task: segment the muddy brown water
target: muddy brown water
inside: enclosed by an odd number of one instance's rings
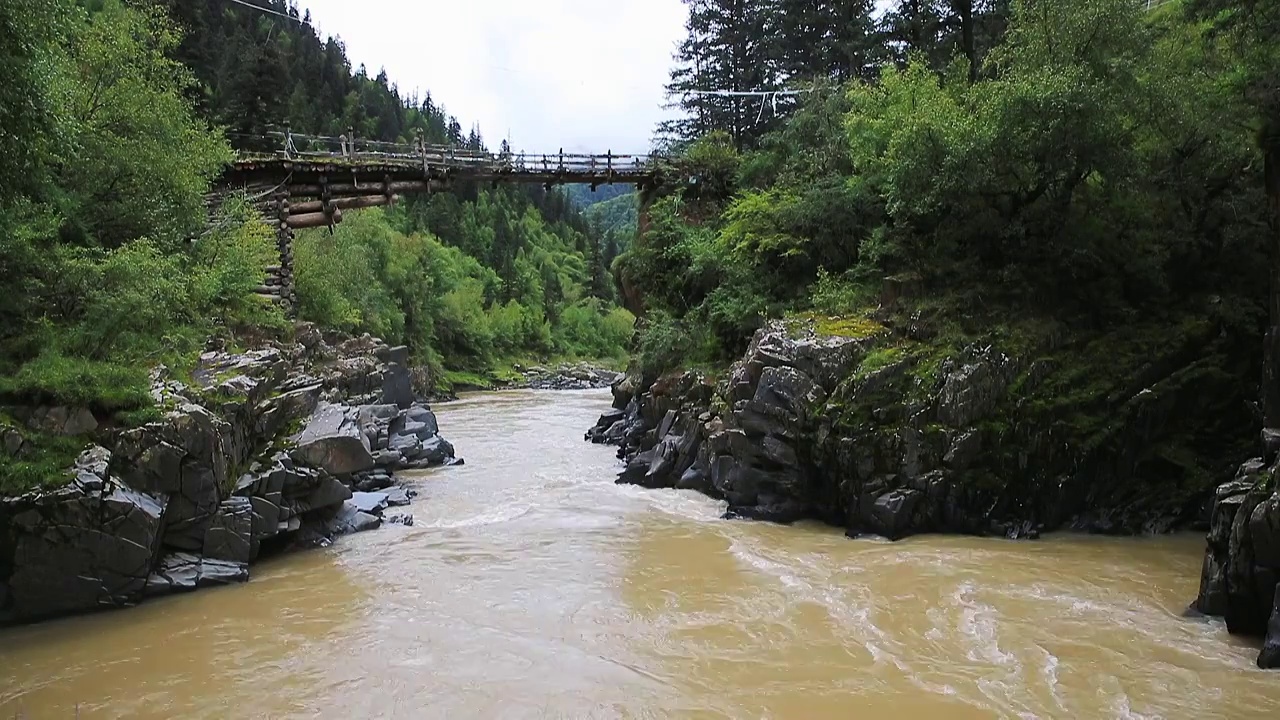
[[[1179,617],[1196,590],[1203,541],[1194,535],[1135,540],[1056,536],[1037,542],[923,536],[894,544],[848,538],[817,524],[792,527],[719,520],[722,505],[696,494],[615,486],[613,449],[582,443],[581,433],[608,404],[608,392],[479,394],[438,408],[442,427],[469,464],[414,476],[416,524],[345,539],[329,549],[278,558],[256,567],[250,584],[157,601],[132,609],[0,631],[0,718],[151,718],[955,718],[1280,718],[1280,674],[1255,670],[1256,646],[1230,638],[1220,623],[1189,621]]]

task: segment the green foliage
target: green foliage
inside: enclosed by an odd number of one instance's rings
[[[593,298],[584,298],[585,262],[563,230],[546,224],[538,213],[507,198],[482,195],[475,204],[455,205],[463,217],[452,247],[424,232],[401,233],[390,224],[412,225],[412,219],[375,209],[351,214],[331,235],[326,229],[301,233],[295,244],[295,273],[301,316],[325,326],[377,334],[389,341],[406,343],[427,363],[473,373],[486,373],[502,358],[558,355],[600,357],[621,356],[630,335],[630,315]],[[515,240],[514,257],[502,258],[500,269],[510,272],[509,280],[463,248],[488,256],[493,235],[482,230],[496,225]],[[523,212],[516,221],[503,213],[518,209]]]
[[[160,8],[133,7],[114,0],[82,24],[69,41],[65,70],[56,86],[69,113],[71,135],[59,148],[59,184],[65,196],[68,221],[78,230],[110,247],[144,235],[169,239],[191,233],[205,221],[202,196],[210,181],[231,157],[226,144],[194,116],[186,95],[194,86],[190,72],[168,56],[178,43],[178,34]]]
[[[0,455],[0,496],[16,496],[34,490],[45,488],[53,489],[65,483],[69,477],[68,470],[85,447],[84,439],[46,435],[24,431],[26,444],[21,458],[10,458]]]
[[[733,357],[762,317],[812,309],[818,318],[860,318],[880,300],[884,281],[894,279],[884,296],[892,307],[901,293],[924,292],[936,300],[933,322],[968,325],[998,307],[1025,316],[1051,316],[1081,331],[1109,331],[1142,317],[1178,318],[1210,296],[1243,311],[1229,332],[1237,339],[1257,336],[1265,277],[1267,214],[1255,134],[1257,101],[1273,97],[1274,83],[1261,82],[1277,44],[1267,42],[1274,13],[1255,8],[1260,25],[1246,30],[1232,4],[1210,0],[1188,3],[1196,18],[1180,12],[1148,13],[1130,0],[1025,0],[1010,7],[973,3],[972,37],[963,36],[968,20],[918,16],[909,4],[894,5],[886,17],[892,56],[904,48],[915,51],[881,72],[877,83],[848,82],[836,89],[821,80],[788,111],[788,120],[738,153],[727,135],[708,134],[672,163],[676,171],[648,209],[649,228],[616,263],[619,276],[645,306],[641,359],[669,368],[683,334],[685,362]]]
[[[120,362],[102,361],[64,355],[55,350],[49,350],[26,363],[12,376],[0,378],[0,396],[33,404],[57,404],[108,411],[135,409],[150,404],[148,371],[145,366]]]
[[[198,118],[188,98],[194,87],[189,72],[171,58],[179,37],[163,13],[150,4],[127,4],[114,0],[93,3],[88,13],[78,3],[38,1],[0,10],[0,22],[9,38],[0,42],[7,77],[0,81],[0,115],[8,153],[0,168],[0,293],[8,299],[0,305],[0,402],[85,407],[126,426],[155,417],[147,371],[156,364],[184,365],[218,326],[281,325],[283,317],[252,294],[275,255],[270,233],[243,202],[232,202],[215,217],[211,231],[199,232],[207,220],[204,198],[210,180],[231,155],[223,139]],[[29,432],[19,458],[0,458],[0,492],[14,492],[62,479],[62,472],[82,443]]]

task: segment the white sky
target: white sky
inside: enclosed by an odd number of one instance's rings
[[[513,150],[534,152],[573,151],[646,153],[658,122],[672,113],[662,109],[672,56],[684,33],[685,9],[680,0],[299,0],[300,7],[310,9],[319,34],[340,36],[355,67],[363,63],[372,77],[384,68],[403,95],[428,92],[467,128],[477,122],[488,146],[494,148],[509,135]]]

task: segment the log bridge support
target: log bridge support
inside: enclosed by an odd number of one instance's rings
[[[321,177],[319,184],[284,187],[276,191],[271,201],[279,256],[279,264],[266,268],[264,284],[257,288],[257,294],[267,300],[280,305],[290,318],[295,314],[297,300],[294,281],[294,260],[293,243],[297,229],[332,228],[343,221],[343,212],[392,205],[398,198],[397,191],[425,190],[423,182],[382,182],[380,194],[349,195],[334,197],[335,193],[369,192],[370,186],[344,185],[330,185],[325,177]],[[322,199],[306,199],[317,195]]]

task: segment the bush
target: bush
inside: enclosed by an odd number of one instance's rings
[[[12,376],[0,378],[0,396],[31,404],[69,405],[108,412],[141,408],[152,404],[147,366],[134,362],[118,362],[102,361],[66,356],[51,348],[25,364]]]

